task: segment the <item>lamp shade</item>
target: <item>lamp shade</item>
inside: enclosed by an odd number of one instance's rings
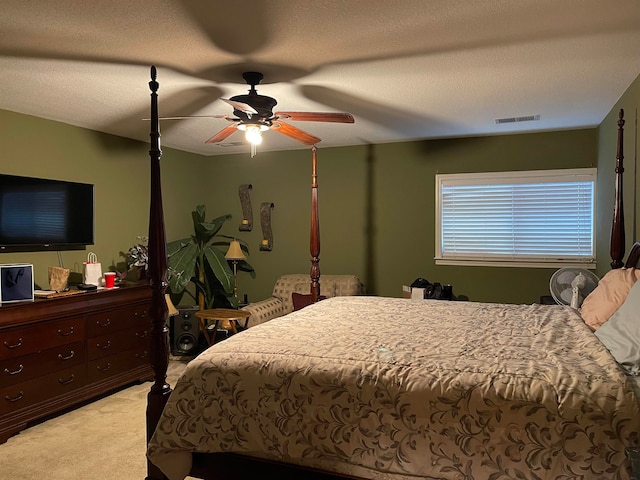
[[[230,242],[228,250],[225,255],[226,260],[243,260],[246,258],[242,251],[240,244],[238,240],[234,240]]]

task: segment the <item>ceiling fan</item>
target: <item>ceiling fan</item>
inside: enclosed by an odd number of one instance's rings
[[[245,131],[246,138],[251,144],[253,157],[255,154],[255,147],[262,142],[262,132],[270,129],[292,138],[306,145],[314,145],[322,140],[282,120],[299,121],[308,121],[342,123],[354,123],[354,118],[350,113],[328,112],[272,112],[277,102],[274,98],[258,94],[256,87],[264,77],[261,72],[243,72],[243,78],[250,87],[248,94],[237,95],[228,99],[220,98],[233,107],[233,117],[224,114],[220,114],[180,117],[160,117],[164,119],[181,119],[198,117],[217,118],[224,118],[232,123],[205,141],[205,143],[220,143],[238,130]]]

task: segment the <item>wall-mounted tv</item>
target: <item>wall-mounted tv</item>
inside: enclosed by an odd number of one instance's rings
[[[94,186],[90,184],[0,174],[0,249],[15,247],[70,247],[94,244]]]

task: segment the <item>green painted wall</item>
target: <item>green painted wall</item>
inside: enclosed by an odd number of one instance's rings
[[[147,236],[149,212],[149,148],[146,144],[38,118],[0,110],[0,149],[2,156],[0,171],[4,173],[91,183],[95,185],[95,244],[84,250],[66,250],[61,252],[64,266],[75,272],[82,272],[82,265],[89,251],[95,252],[105,269],[125,259],[118,254],[136,242],[136,236]],[[209,160],[197,155],[168,150],[162,160],[167,236],[175,237],[190,228],[190,217],[182,213],[200,200],[208,186],[208,178],[193,173],[206,168]],[[58,265],[57,251],[41,251],[18,253],[0,253],[0,263],[33,263],[35,282],[43,288],[48,288],[47,267]]]
[[[321,271],[325,273],[355,273],[364,280],[371,294],[399,296],[401,285],[409,283],[418,276],[453,284],[455,293],[477,301],[529,303],[548,293],[548,280],[555,269],[435,266],[434,261],[434,223],[435,174],[480,171],[598,167],[597,204],[597,273],[602,276],[609,268],[609,244],[612,210],[618,109],[625,108],[625,211],[627,247],[640,238],[640,225],[637,219],[640,203],[637,188],[640,172],[637,153],[640,149],[637,118],[640,107],[640,80],[638,76],[597,129],[400,143],[362,147],[319,149],[320,218],[321,222]],[[269,296],[274,281],[280,274],[292,272],[307,273],[310,267],[308,242],[310,197],[310,150],[259,154],[253,159],[246,155],[215,157],[211,164],[221,182],[211,191],[210,204],[241,219],[241,211],[237,197],[237,185],[252,183],[255,231],[236,233],[252,246],[250,261],[258,272],[255,280],[244,274],[239,274],[240,292],[249,294],[251,301]],[[274,251],[260,252],[259,206],[261,202],[273,202]]]
[[[327,274],[354,273],[364,281],[369,293],[388,296],[401,296],[401,285],[411,283],[417,276],[454,285],[454,293],[477,301],[531,303],[548,293],[548,280],[554,269],[538,269],[438,266],[434,264],[434,247],[435,174],[483,171],[592,167],[597,165],[597,129],[585,129],[544,133],[400,143],[370,146],[318,149],[318,160],[321,236],[320,271]],[[237,236],[251,244],[250,262],[258,272],[255,281],[242,272],[239,277],[239,292],[248,294],[251,301],[269,296],[275,278],[284,273],[306,273],[310,270],[309,233],[311,150],[272,153],[260,153],[251,160],[248,154],[212,158],[212,185],[207,202],[219,213],[231,213],[240,221],[241,213],[237,192],[239,184],[248,183],[254,185],[251,195],[256,226],[252,232],[238,232]],[[272,202],[275,206],[272,212],[274,243],[273,252],[258,251],[261,235],[258,215],[261,202]]]
[[[326,274],[353,273],[362,278],[371,294],[401,296],[401,287],[419,276],[454,285],[454,293],[476,301],[531,303],[548,293],[548,280],[554,269],[435,266],[434,261],[434,226],[435,173],[588,167],[598,166],[598,270],[602,274],[607,268],[616,136],[615,118],[620,107],[626,108],[625,151],[626,176],[625,183],[628,243],[639,238],[637,222],[637,112],[640,101],[640,80],[635,81],[598,129],[590,129],[335,148],[318,148],[318,162],[321,232],[321,272]],[[162,169],[165,220],[168,242],[192,234],[191,211],[199,202],[207,205],[209,219],[230,212],[233,216],[221,233],[238,237],[250,244],[250,261],[257,273],[255,280],[241,271],[238,278],[240,295],[247,293],[253,302],[270,295],[275,278],[284,273],[308,273],[310,266],[309,239],[310,218],[311,153],[308,149],[266,153],[206,157],[163,148]],[[147,232],[149,184],[148,145],[29,116],[0,110],[2,172],[94,183],[96,187],[96,244],[81,251],[62,251],[64,265],[79,273],[88,250],[96,252],[104,266],[122,261],[119,254]],[[0,253],[1,263],[26,262],[34,264],[36,281],[46,288],[47,266],[59,264],[56,252]],[[237,187],[245,183],[252,184],[253,232],[241,232],[237,229],[242,217]],[[274,247],[272,252],[261,252],[260,203],[273,203],[272,220]]]

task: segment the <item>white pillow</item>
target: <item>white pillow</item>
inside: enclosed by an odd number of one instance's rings
[[[611,353],[618,363],[629,373],[636,376],[640,375],[640,281],[636,281],[624,302],[608,321],[597,330],[595,334]]]

